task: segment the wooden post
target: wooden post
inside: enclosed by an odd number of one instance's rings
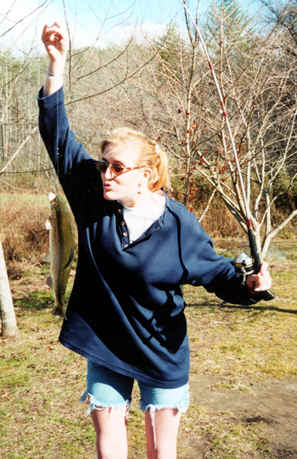
[[[12,297],[8,278],[3,249],[1,239],[1,233],[0,236],[0,312],[2,328],[2,337],[16,337],[18,331],[15,313],[13,305]]]

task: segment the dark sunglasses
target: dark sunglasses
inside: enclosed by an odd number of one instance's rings
[[[118,176],[122,174],[131,170],[142,168],[144,166],[128,167],[125,166],[120,163],[110,163],[106,160],[105,159],[101,159],[96,161],[96,163],[97,167],[100,172],[105,173],[109,166],[111,171],[114,176]]]

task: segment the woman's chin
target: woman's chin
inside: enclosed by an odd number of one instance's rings
[[[104,199],[107,200],[116,200],[119,198],[116,195],[116,193],[112,191],[107,191],[105,190],[103,194]]]

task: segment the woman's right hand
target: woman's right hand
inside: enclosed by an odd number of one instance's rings
[[[50,66],[49,71],[53,73],[63,73],[64,68],[68,49],[69,45],[68,35],[67,33],[58,22],[56,22],[50,26],[46,24],[43,29],[41,38],[50,59]]]
[[[43,29],[41,38],[50,59],[48,71],[48,76],[44,88],[45,94],[49,95],[55,92],[63,86],[63,80],[64,70],[69,43],[67,32],[62,27],[58,22],[56,22],[50,26],[46,24]]]

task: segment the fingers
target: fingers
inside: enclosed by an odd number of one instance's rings
[[[42,33],[42,40],[44,43],[50,39],[53,35],[54,33],[59,31],[60,29],[60,25],[56,22],[50,26],[47,24],[44,25]]]
[[[64,38],[62,32],[61,28],[55,24],[51,26],[45,25],[43,29],[42,37],[42,41],[46,44],[55,44],[59,41],[60,41]]]
[[[61,53],[64,53],[68,47],[68,38],[67,34],[59,22],[55,22],[51,25],[45,24],[43,28],[41,38],[48,52],[51,51],[52,53],[55,49]]]
[[[55,22],[51,25],[45,24],[43,28],[43,34],[48,32],[55,31],[59,31],[61,32],[63,30],[61,24],[59,22]]]
[[[252,274],[248,276],[247,277],[246,282],[248,287],[250,291],[255,292],[265,291],[270,289],[272,282],[268,269],[268,265],[265,261],[260,267],[260,271],[256,274]]]
[[[270,289],[272,282],[268,269],[268,265],[265,261],[261,266],[260,270],[257,274],[253,274],[247,277],[247,284],[250,290],[257,292],[268,290]]]

